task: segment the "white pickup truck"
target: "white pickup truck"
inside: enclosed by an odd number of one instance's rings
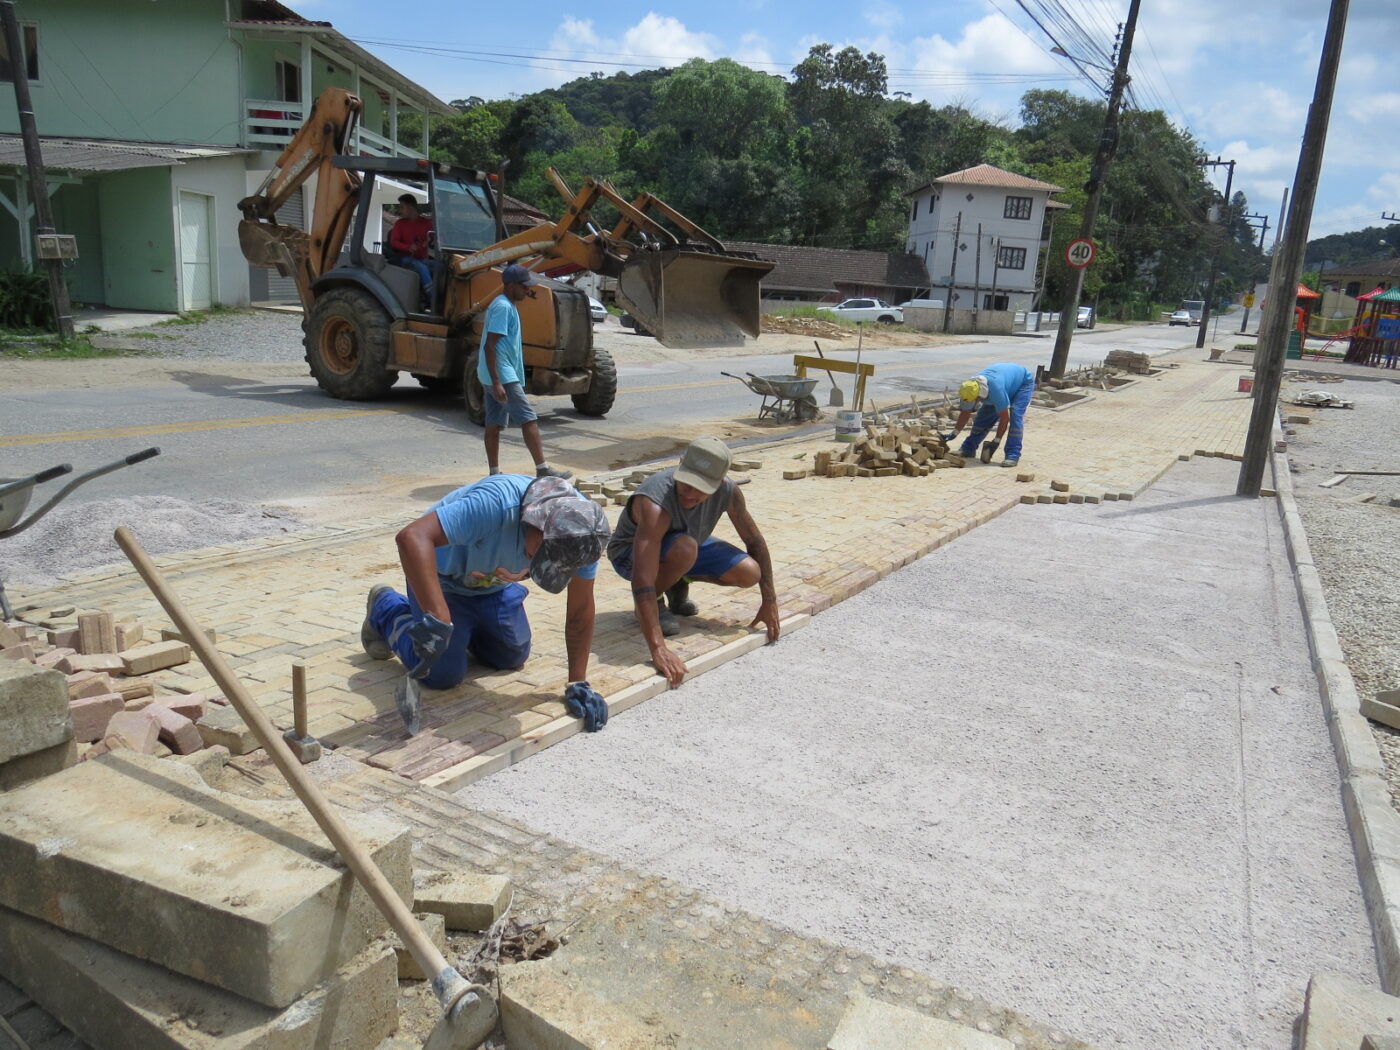
[[[851,298],[834,306],[820,305],[816,308],[820,311],[831,313],[844,319],[858,322],[903,323],[903,313],[901,309],[890,305],[881,299],[867,298]]]

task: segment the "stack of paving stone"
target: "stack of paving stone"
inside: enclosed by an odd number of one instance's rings
[[[149,637],[141,623],[118,623],[108,611],[76,614],[69,607],[49,611],[39,623],[0,622],[0,658],[65,674],[73,737],[80,759],[92,758],[117,748],[161,756],[190,754],[212,743],[230,744],[223,726],[230,716],[212,718],[209,728],[200,724],[213,709],[228,704],[222,696],[202,693],[158,695],[150,674],[190,662],[192,649],[173,629],[162,630],[159,637]]]
[[[899,476],[924,477],[941,468],[964,466],[964,458],[949,452],[947,443],[939,434],[936,420],[915,418],[865,426],[865,437],[838,450],[816,452],[810,469],[798,468],[783,471],[785,480],[798,480],[809,476],[879,478]]]
[[[114,751],[14,789],[0,807],[0,976],[19,987],[74,1034],[100,1050],[304,1050],[372,1050],[397,1029],[397,966],[385,922],[298,802],[245,798],[213,789],[184,761],[164,761],[129,751]],[[409,831],[384,820],[346,811],[352,831],[406,903],[413,894]]]

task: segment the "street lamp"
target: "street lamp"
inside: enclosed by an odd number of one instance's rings
[[[1050,49],[1050,53],[1067,59],[1076,65],[1082,75],[1093,83],[1093,78],[1082,68],[1086,65],[1113,75],[1116,71],[1111,67],[1088,60],[1078,58],[1070,54],[1059,44]],[[1111,89],[1102,89],[1106,91]]]

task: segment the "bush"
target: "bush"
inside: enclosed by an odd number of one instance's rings
[[[23,330],[48,328],[54,320],[47,275],[33,271],[9,270],[0,272],[0,328]]]

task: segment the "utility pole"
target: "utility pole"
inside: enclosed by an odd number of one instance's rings
[[[1244,217],[1254,227],[1254,221],[1260,222],[1259,233],[1260,238],[1259,247],[1262,253],[1265,237],[1270,224],[1268,216],[1263,214],[1250,214]],[[1243,335],[1246,331],[1251,307],[1246,300],[1243,318],[1239,333]],[[1253,296],[1257,279],[1252,275],[1250,288],[1247,295]]]
[[[14,7],[14,0],[0,0],[0,18],[10,59],[13,83],[28,176],[35,209],[37,234],[54,234],[47,183],[29,90],[27,60]],[[71,340],[74,335],[73,319],[61,258],[43,259],[48,274],[57,332],[61,340]],[[24,237],[28,217],[22,214],[18,218],[19,236]]]
[[[1111,84],[1108,93],[1105,121],[1086,188],[1088,194],[1082,219],[1080,237],[1091,239],[1102,197],[1108,168],[1116,152],[1119,137],[1118,118],[1124,92],[1130,80],[1128,66],[1141,0],[1131,0],[1127,18],[1124,24]],[[1067,366],[1086,269],[1072,266],[1065,292],[1049,373],[1052,378],[1062,378]]]
[[[1256,336],[1262,333],[1267,323],[1268,310],[1271,302],[1276,297],[1272,293],[1276,290],[1276,279],[1278,271],[1279,249],[1280,240],[1286,224],[1291,187],[1284,187],[1279,218],[1271,250],[1270,269],[1266,285],[1266,298],[1261,306],[1259,327]],[[1259,356],[1257,348],[1251,369],[1257,371]],[[1289,303],[1294,301],[1291,295],[1285,301]]]
[[[1275,302],[1267,312],[1257,340],[1253,406],[1236,495],[1258,497],[1266,464],[1272,445],[1272,434],[1278,411],[1278,401],[1292,312],[1288,307],[1301,274],[1310,222],[1324,150],[1350,0],[1332,0],[1313,98],[1307,118],[1294,183],[1294,191],[1280,248],[1276,253],[1269,298]]]
[[[1196,345],[1199,348],[1203,347],[1206,337],[1206,326],[1210,317],[1215,284],[1217,278],[1220,246],[1218,241],[1211,253],[1211,268],[1209,273]],[[1226,187],[1224,196],[1225,201],[1222,217],[1225,227],[1225,236],[1229,236],[1229,213],[1233,175],[1236,163],[1235,159],[1227,162],[1218,158],[1214,161],[1205,161],[1203,167],[1227,166],[1228,170]]]
[[[950,331],[952,323],[952,315],[958,256],[960,248],[960,236],[962,212],[959,211],[956,219],[948,288],[945,305],[944,328],[945,333]]]

